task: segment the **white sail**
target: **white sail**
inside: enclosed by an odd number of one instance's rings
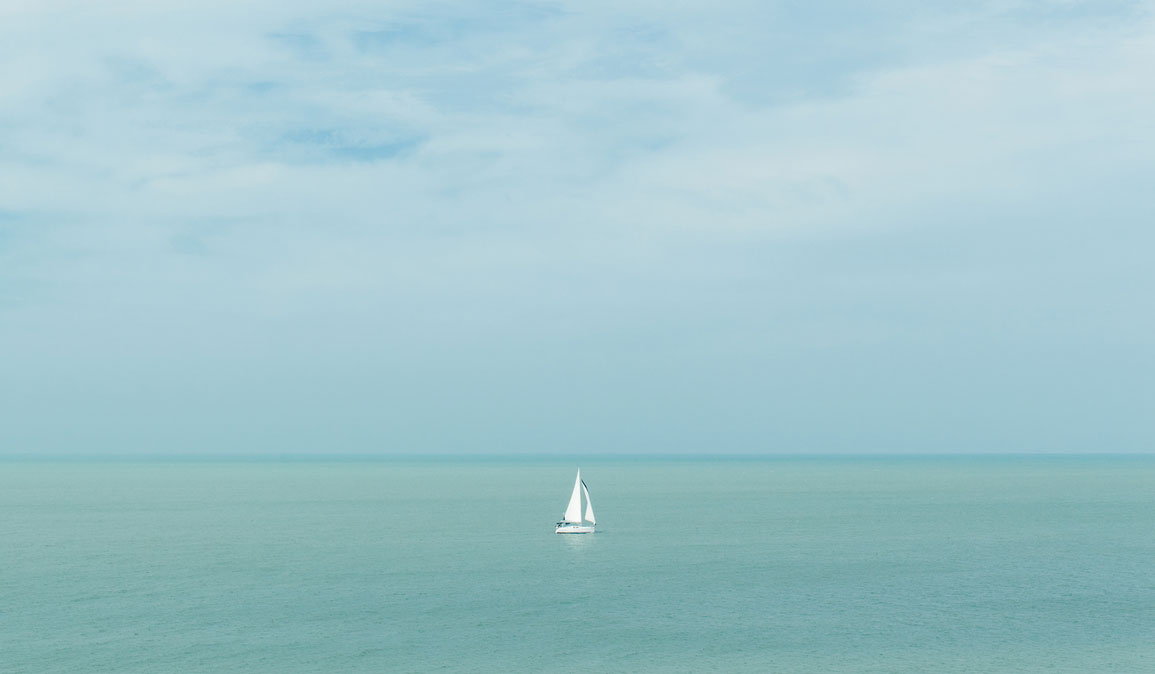
[[[581,488],[582,484],[580,476],[580,469],[579,469],[571,497],[563,518],[564,522],[577,523],[581,523]]]
[[[588,489],[582,480],[582,490],[586,500],[585,519],[592,523],[596,524],[596,521],[592,507],[592,501],[589,495]]]

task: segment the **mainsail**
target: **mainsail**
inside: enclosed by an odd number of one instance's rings
[[[588,489],[583,481],[581,481],[582,491],[586,500],[585,519],[592,523],[596,523],[596,521],[592,507],[592,501],[589,495]]]
[[[579,469],[571,497],[563,518],[564,522],[577,523],[581,523],[581,491],[582,483]]]

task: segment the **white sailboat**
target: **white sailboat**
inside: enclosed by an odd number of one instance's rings
[[[562,520],[556,524],[555,533],[562,534],[575,534],[594,533],[596,521],[589,495],[588,489],[581,477],[579,468],[571,497]],[[584,521],[582,511],[582,500],[584,496],[585,504]],[[584,523],[588,521],[588,525]]]

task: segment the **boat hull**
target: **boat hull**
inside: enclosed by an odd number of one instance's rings
[[[591,525],[560,525],[555,528],[555,533],[560,534],[585,534],[594,533],[595,527]]]

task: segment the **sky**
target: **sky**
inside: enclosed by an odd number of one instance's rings
[[[1155,76],[1155,3],[1106,0],[899,2],[440,2],[117,0],[103,3],[9,0],[0,5],[0,454],[627,454],[1155,452]]]

